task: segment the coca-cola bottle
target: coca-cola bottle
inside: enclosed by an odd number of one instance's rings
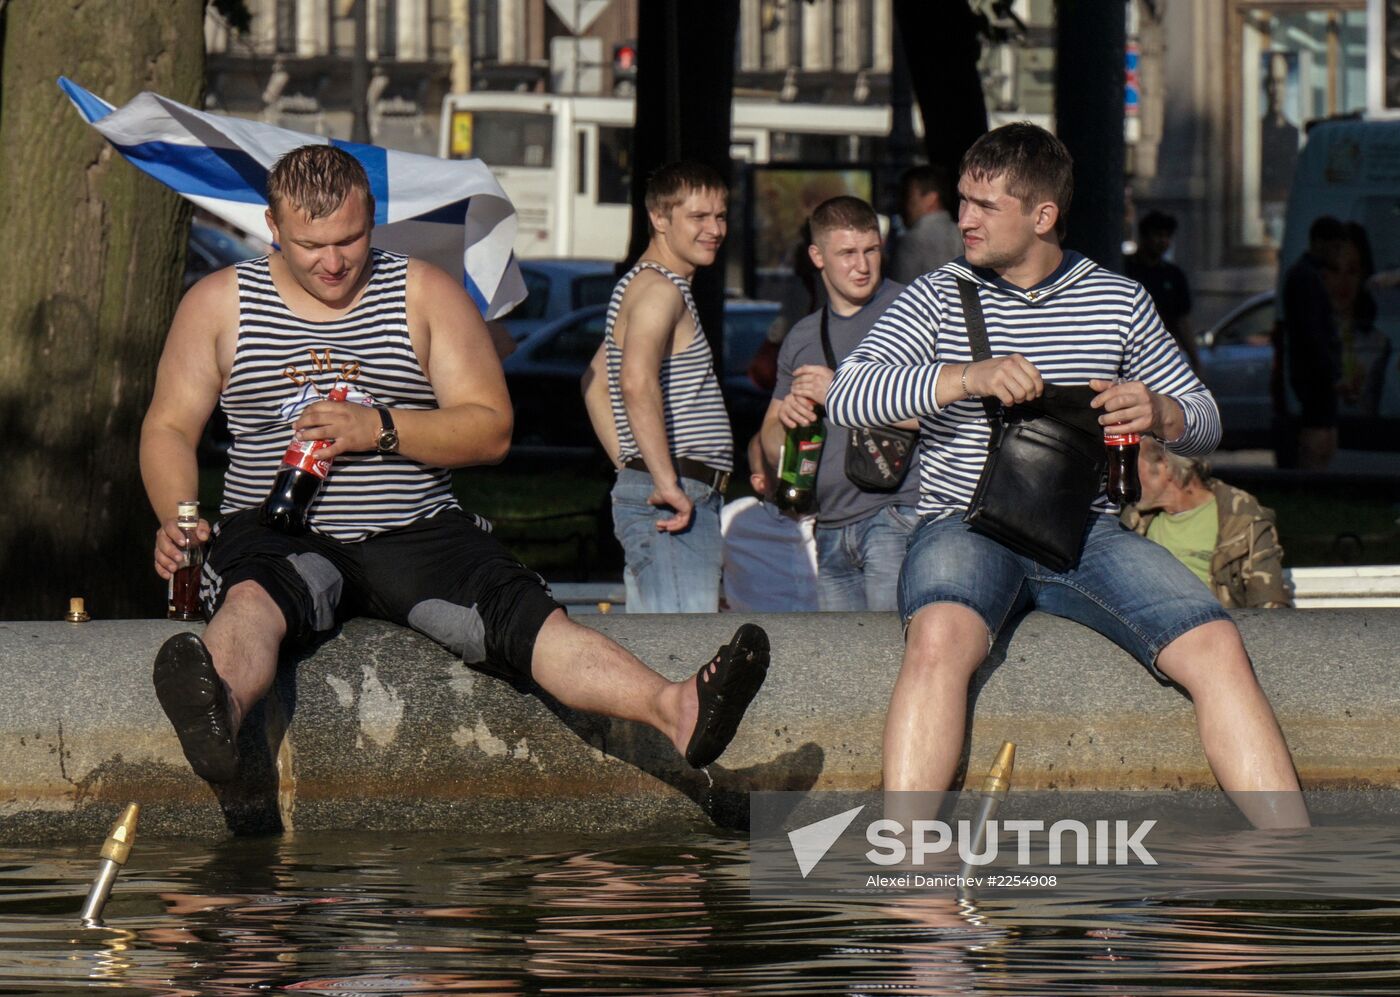
[[[200,578],[204,561],[204,551],[197,537],[199,515],[198,502],[191,500],[179,502],[177,508],[177,524],[185,538],[181,563],[169,580],[167,619],[182,621],[197,621],[203,619],[199,595]]]
[[[1108,457],[1108,478],[1107,497],[1113,502],[1121,506],[1135,504],[1141,497],[1141,489],[1138,471],[1138,457],[1140,446],[1140,435],[1136,433],[1104,436]]]
[[[823,407],[816,406],[817,418],[809,425],[788,429],[780,456],[776,504],[780,509],[795,513],[806,513],[811,507],[814,495],[815,481],[825,436]]]
[[[320,457],[320,452],[332,444],[330,440],[298,440],[294,439],[284,455],[279,472],[267,497],[260,509],[259,520],[261,524],[289,534],[306,533],[308,512],[331,468],[331,460]],[[338,385],[328,392],[328,400],[344,402],[348,394],[348,388]]]

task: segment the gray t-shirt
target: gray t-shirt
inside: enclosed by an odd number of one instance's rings
[[[946,211],[936,210],[924,215],[895,242],[887,276],[907,284],[964,254],[964,245],[957,223]]]
[[[900,488],[893,492],[866,492],[851,483],[843,471],[850,431],[827,420],[825,441],[818,470],[816,489],[817,520],[821,526],[842,526],[861,520],[890,505],[917,506],[919,498],[918,453],[911,455],[910,468]],[[827,366],[820,338],[821,311],[817,311],[794,324],[781,346],[778,359],[778,373],[773,398],[780,401],[789,394],[796,369],[807,364]],[[852,316],[844,317],[830,312],[828,329],[834,355],[838,363],[856,347],[889,305],[903,289],[905,285],[886,279],[872,298]]]

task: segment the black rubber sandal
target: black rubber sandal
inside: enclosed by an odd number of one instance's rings
[[[238,757],[231,721],[226,689],[202,640],[193,633],[182,633],[168,639],[157,654],[153,671],[153,683],[160,704],[175,730],[186,758],[197,775],[211,783],[224,783],[233,780],[238,770]]]
[[[729,643],[721,647],[715,657],[702,668],[695,677],[699,707],[695,729],[685,751],[685,759],[692,767],[701,768],[715,761],[731,742],[748,707],[764,682],[769,664],[769,642],[765,631],[756,624],[742,625]]]

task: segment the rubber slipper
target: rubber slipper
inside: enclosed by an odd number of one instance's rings
[[[192,633],[181,633],[167,640],[157,654],[153,671],[153,683],[160,704],[175,730],[186,758],[197,775],[211,783],[224,783],[234,779],[239,765],[225,685],[215,670],[211,656],[200,638]]]
[[[729,643],[721,647],[715,657],[698,672],[695,678],[699,705],[696,725],[685,752],[685,759],[692,767],[701,768],[715,761],[725,750],[734,736],[746,710],[764,682],[769,664],[769,642],[765,631],[757,625],[745,624],[739,628]]]

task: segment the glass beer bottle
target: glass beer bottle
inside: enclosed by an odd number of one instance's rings
[[[177,524],[185,538],[181,564],[171,576],[168,586],[168,598],[167,619],[183,621],[199,621],[203,619],[199,595],[200,581],[204,560],[203,547],[197,537],[199,510],[197,501],[179,501],[177,508]]]
[[[782,510],[800,514],[810,510],[813,502],[816,477],[825,436],[823,407],[817,406],[815,419],[810,425],[794,427],[788,430],[780,455],[776,504]]]

